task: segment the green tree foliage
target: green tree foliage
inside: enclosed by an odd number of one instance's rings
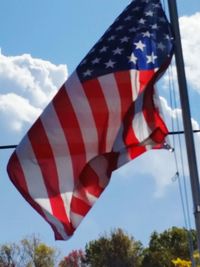
[[[32,236],[33,237],[26,238],[22,240],[17,244],[14,243],[0,246],[0,267],[52,267],[56,266],[57,250],[48,246],[41,242],[39,238]]]
[[[179,258],[186,260],[190,259],[188,236],[191,234],[193,245],[196,249],[197,243],[195,232],[193,229],[189,233],[187,229],[174,227],[168,230],[167,230],[160,234],[156,232],[152,234],[150,239],[149,246],[144,252],[144,258],[142,263],[142,267],[174,267],[172,260]]]
[[[130,237],[120,229],[115,230],[111,232],[111,233],[108,237],[106,234],[102,236],[97,240],[92,241],[86,245],[85,254],[86,259],[85,262],[91,267],[137,267],[141,266],[142,254],[143,249],[141,243],[133,239],[133,237]]]
[[[77,250],[73,251],[61,261],[57,264],[58,251],[54,248],[48,246],[39,240],[40,239],[33,235],[32,237],[26,238],[17,243],[4,244],[0,245],[0,267],[53,267],[57,266],[62,267],[176,267],[190,267],[191,265],[188,241],[189,233],[191,236],[194,249],[198,248],[197,247],[196,233],[193,229],[190,233],[187,229],[174,227],[161,233],[154,232],[150,238],[149,246],[145,249],[142,246],[141,242],[137,241],[131,236],[127,235],[123,230],[118,229],[111,231],[109,235],[105,234],[101,236],[96,240],[89,242],[86,246],[85,251]],[[200,258],[198,252],[194,252],[194,258],[196,266],[200,266]]]

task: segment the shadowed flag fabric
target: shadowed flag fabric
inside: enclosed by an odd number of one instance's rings
[[[64,240],[69,238],[108,184],[113,171],[151,148],[160,148],[164,146],[166,136],[168,131],[160,115],[158,107],[159,100],[155,91],[155,83],[167,67],[171,59],[173,47],[170,26],[163,11],[159,0],[134,0],[115,21],[77,67],[75,71],[63,85],[51,102],[29,130],[10,158],[8,165],[8,172],[11,180],[25,198],[44,218],[51,226],[55,234],[55,238]]]

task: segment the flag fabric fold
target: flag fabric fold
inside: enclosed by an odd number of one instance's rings
[[[114,170],[148,150],[154,148],[162,148],[168,131],[161,117],[159,109],[155,103],[156,92],[155,83],[161,76],[170,62],[173,51],[173,39],[170,27],[159,0],[135,0],[125,9],[81,62],[73,73],[60,89],[57,94],[49,104],[24,137],[10,158],[7,169],[11,180],[24,197],[44,218],[51,226],[55,234],[55,238],[59,240],[65,240],[69,238],[108,184],[113,170]]]

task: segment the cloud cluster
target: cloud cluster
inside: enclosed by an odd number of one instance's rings
[[[67,69],[65,65],[55,65],[45,60],[34,58],[30,55],[26,54],[19,56],[13,56],[11,57],[0,54],[0,120],[1,126],[5,129],[17,131],[23,130],[23,127],[32,123],[38,116],[55,94],[57,90],[65,80],[67,76]]]

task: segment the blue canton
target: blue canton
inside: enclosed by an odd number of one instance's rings
[[[134,69],[139,70],[148,70],[158,68],[166,61],[166,57],[170,57],[172,52],[173,39],[170,27],[159,0],[136,0],[132,2],[115,21],[96,44],[90,51],[78,66],[76,70],[81,81],[92,79],[103,75],[119,71]]]

